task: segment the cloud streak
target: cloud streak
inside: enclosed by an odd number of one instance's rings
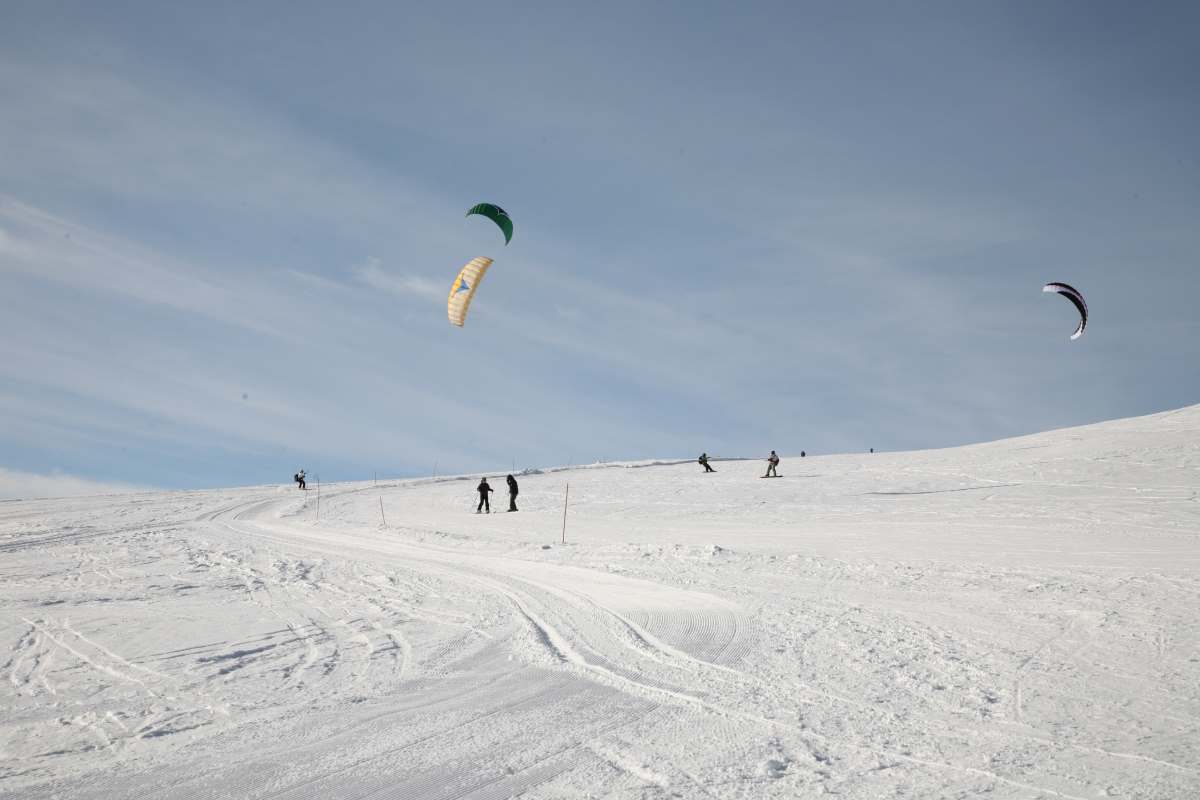
[[[100,481],[59,472],[47,474],[39,474],[12,470],[0,467],[0,500],[50,498],[95,495],[124,494],[146,491],[151,487],[140,486],[124,483]]]

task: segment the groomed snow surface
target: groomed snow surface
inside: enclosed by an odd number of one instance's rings
[[[474,515],[477,476],[321,486],[321,499],[288,486],[0,503],[0,795],[27,798],[734,798],[803,797],[1188,798],[1200,794],[1200,415],[1197,408],[951,450],[800,458],[784,455],[779,480],[761,480],[762,461],[718,461],[708,476],[695,464],[616,465],[522,476],[519,514]],[[560,544],[564,483],[571,497],[566,545]],[[500,473],[493,510],[507,506]]]

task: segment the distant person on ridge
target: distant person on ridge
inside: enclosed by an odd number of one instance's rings
[[[706,453],[702,453],[697,462],[702,465],[705,469],[705,473],[716,472],[709,464],[708,458]]]
[[[509,494],[510,502],[509,512],[513,512],[518,511],[516,504],[516,500],[518,493],[518,484],[512,474],[508,474],[506,479]]]
[[[300,471],[294,474],[294,481],[298,484],[298,488],[302,490],[306,490],[305,472],[302,468]]]
[[[485,476],[481,481],[477,488],[480,498],[476,513],[480,513],[484,508],[490,515],[489,493],[494,491],[488,483]]]
[[[767,460],[768,466],[767,473],[762,477],[779,477],[777,471],[777,466],[780,460],[778,456],[774,450],[772,450],[768,459]]]

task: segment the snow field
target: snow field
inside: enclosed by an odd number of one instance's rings
[[[314,493],[278,487],[1,503],[0,523],[0,794],[23,797],[700,797],[741,798],[809,796],[1186,797],[1200,792],[1200,498],[1200,406],[1174,412],[944,451],[793,458],[784,453],[780,480],[759,480],[761,462],[715,462],[711,476],[691,462],[578,469],[521,476],[520,513],[473,514],[475,477],[323,486],[318,521]],[[563,486],[572,484],[566,546],[560,543]],[[506,508],[502,473],[492,476],[494,509]]]

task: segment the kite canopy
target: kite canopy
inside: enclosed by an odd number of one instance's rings
[[[458,327],[463,327],[470,304],[485,273],[493,262],[492,258],[482,257],[477,257],[468,262],[459,272],[452,285],[448,300],[448,317],[450,322]]]
[[[506,246],[511,240],[513,233],[513,224],[511,219],[507,213],[501,207],[487,203],[480,203],[471,208],[468,212],[466,216],[470,216],[476,214],[484,216],[492,220],[502,231],[505,237]]]
[[[1064,296],[1074,304],[1080,315],[1080,321],[1077,328],[1070,338],[1072,340],[1078,339],[1084,331],[1088,320],[1088,312],[1085,300],[1080,292],[1071,286],[1064,283],[1053,282],[1046,284],[1043,288],[1043,292],[1056,293]]]

